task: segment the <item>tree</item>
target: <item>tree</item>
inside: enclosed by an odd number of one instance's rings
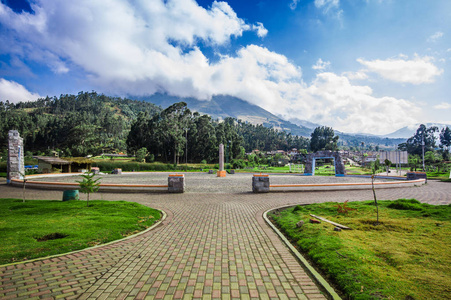
[[[144,162],[149,153],[148,154],[147,148],[143,147],[139,149],[136,153],[136,161],[140,162]]]
[[[98,191],[100,187],[100,182],[97,182],[102,178],[93,179],[95,175],[95,173],[93,172],[89,172],[86,174],[80,176],[83,177],[83,181],[76,181],[79,183],[80,187],[80,191],[83,193],[87,193],[87,206],[89,207],[90,192],[91,193],[93,193]]]
[[[384,163],[385,163],[387,173],[387,177],[388,176],[390,165],[391,167],[392,163],[389,159],[385,159]]]
[[[330,150],[334,151],[338,149],[337,144],[339,137],[334,135],[334,131],[331,127],[322,126],[314,129],[313,133],[311,134],[310,147],[311,151],[316,152],[322,150]]]
[[[421,164],[421,159],[419,155],[409,155],[408,158],[408,162],[410,166],[410,170],[412,171],[416,171],[417,169]]]
[[[374,199],[375,204],[376,208],[377,218],[376,225],[379,225],[379,221],[378,206],[376,194],[374,184],[375,177],[380,168],[380,164],[379,160],[374,160],[376,161],[372,162],[371,167],[372,174],[371,176],[372,188]]]
[[[449,152],[451,147],[451,129],[447,126],[441,130],[440,137],[440,146],[443,147]]]
[[[424,146],[425,152],[429,151],[433,151],[435,147],[435,139],[434,132],[438,131],[438,128],[434,126],[428,128],[422,123],[417,130],[414,136],[410,137],[406,142],[405,148],[409,154],[413,154],[422,155],[422,146],[424,140]]]

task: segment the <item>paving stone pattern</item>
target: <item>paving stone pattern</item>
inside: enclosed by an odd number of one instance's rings
[[[263,211],[285,205],[331,201],[372,200],[371,190],[355,191],[271,193],[267,194],[235,193],[135,194],[97,194],[98,199],[134,201],[163,210],[169,215],[161,226],[140,236],[108,245],[54,258],[19,264],[0,268],[0,299],[59,299],[220,299],[326,299],[318,287],[307,275],[288,249],[264,222],[262,217]],[[378,199],[414,198],[433,204],[451,204],[450,184],[429,181],[427,185],[421,187],[378,190]],[[29,190],[27,194],[28,199],[61,199],[62,192]],[[0,184],[0,197],[21,197],[21,189]]]

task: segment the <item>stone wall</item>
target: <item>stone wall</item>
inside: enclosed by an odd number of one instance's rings
[[[7,173],[7,184],[13,179],[23,179],[21,174],[25,174],[24,159],[24,153],[23,140],[20,136],[18,130],[10,130],[8,134],[8,150]]]

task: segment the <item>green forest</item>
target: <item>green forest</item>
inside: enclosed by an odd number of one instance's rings
[[[210,161],[217,157],[218,145],[223,142],[232,158],[253,150],[267,151],[280,149],[287,150],[292,148],[307,149],[309,145],[309,139],[292,135],[259,125],[253,125],[229,118],[223,121],[212,120],[209,116],[191,112],[184,102],[177,103],[164,110],[160,107],[148,102],[106,96],[95,92],[81,92],[77,95],[63,95],[59,97],[45,98],[32,102],[22,102],[15,104],[8,101],[0,103],[0,146],[3,156],[6,156],[8,130],[17,129],[24,141],[26,151],[33,154],[49,154],[55,150],[61,157],[96,155],[103,153],[115,153],[126,152],[130,155],[135,155],[138,150],[145,147],[153,159],[165,162],[178,162],[181,157],[191,162]]]
[[[248,157],[244,154],[256,149],[260,151],[257,160],[267,161],[262,154],[268,151],[297,149],[304,153],[308,151],[347,149],[339,141],[332,128],[323,126],[315,129],[309,138],[304,137],[231,118],[223,120],[214,120],[209,116],[190,111],[185,102],[176,103],[164,109],[149,102],[107,96],[93,92],[81,92],[76,95],[62,95],[58,98],[46,97],[33,102],[22,102],[15,104],[8,101],[0,103],[0,156],[6,159],[8,130],[16,129],[24,139],[26,156],[39,155],[51,155],[56,151],[60,157],[74,157],[97,156],[103,153],[126,153],[130,156],[135,156],[138,161],[157,161],[174,164],[185,163],[216,162],[219,144],[225,144],[226,160],[239,167],[239,162]],[[435,127],[427,128],[422,124],[413,136],[397,146],[401,149],[409,152],[409,164],[414,170],[420,166],[423,147],[426,164],[432,166],[448,161],[451,144],[451,128],[445,128],[440,131]],[[365,148],[371,150],[372,146],[366,144]]]

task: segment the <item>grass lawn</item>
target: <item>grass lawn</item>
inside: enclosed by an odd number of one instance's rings
[[[430,179],[437,179],[441,180],[445,179],[449,179],[449,172],[444,173],[442,172],[427,172],[427,178]]]
[[[379,201],[380,225],[375,226],[376,216],[374,201],[346,203],[348,207],[355,209],[347,214],[337,214],[337,203],[327,203],[293,207],[270,215],[273,220],[297,247],[338,290],[342,292],[345,299],[444,299],[451,296],[451,205],[436,206],[420,203],[413,199],[408,200],[402,199],[394,201]],[[309,223],[310,213],[324,217],[332,221],[351,227],[354,230],[333,231],[334,226],[328,223],[315,224]],[[300,219],[306,223],[298,229],[296,224]]]
[[[73,251],[123,238],[148,228],[161,218],[159,211],[136,203],[121,201],[116,202],[92,200],[88,208],[85,201],[30,201],[23,202],[17,199],[0,199],[0,265],[4,264]]]
[[[288,166],[274,167],[262,166],[258,166],[260,167],[255,167],[251,170],[247,169],[244,169],[244,171],[268,173],[290,173],[290,167]],[[294,167],[292,170],[293,174],[295,171]],[[298,172],[297,169],[296,172]]]
[[[371,170],[356,166],[352,166],[346,165],[345,167],[348,175],[371,175]]]

